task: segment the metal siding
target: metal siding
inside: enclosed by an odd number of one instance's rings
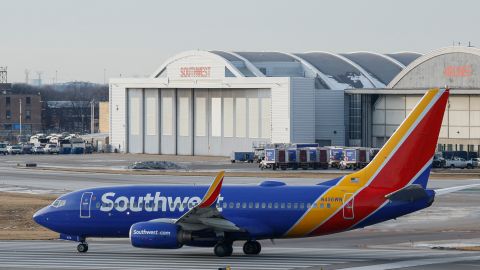
[[[121,152],[125,152],[127,142],[126,141],[126,130],[127,126],[126,119],[126,91],[125,87],[119,84],[115,83],[110,85],[111,89],[109,107],[110,105],[110,140],[113,148]]]
[[[159,108],[159,89],[145,89],[144,96],[144,124],[145,125],[144,132],[144,138],[145,142],[144,147],[144,152],[150,154],[160,154],[160,140],[159,115],[160,117]],[[149,100],[153,100],[153,104],[149,103]],[[150,125],[155,125],[151,128]],[[150,129],[153,133],[149,132]],[[152,106],[152,108],[149,107]]]
[[[291,142],[290,133],[290,128],[291,123],[290,114],[290,89],[291,79],[289,79],[288,83],[284,83],[278,84],[271,88],[271,108],[272,126],[271,143],[287,143]]]
[[[315,142],[315,98],[314,81],[313,79],[299,78],[291,78],[291,112],[292,118],[291,127],[291,142],[296,143],[304,143]]]
[[[345,129],[345,111],[344,107],[345,100],[344,91],[338,90],[315,90],[315,116],[316,121],[315,138],[317,140],[331,140],[333,145],[345,145],[346,132]]]

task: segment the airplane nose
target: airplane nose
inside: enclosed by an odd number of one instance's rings
[[[47,210],[48,212],[48,207],[44,207],[38,211],[33,215],[33,220],[38,224],[42,226],[46,227],[46,224],[48,219],[46,216]]]

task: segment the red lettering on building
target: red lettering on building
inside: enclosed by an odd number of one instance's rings
[[[446,77],[468,77],[472,76],[473,72],[472,66],[470,65],[466,65],[462,66],[447,66],[445,67],[443,72]]]
[[[181,67],[180,70],[180,77],[204,77],[210,77],[211,71],[211,67],[203,66],[199,66],[201,67]]]

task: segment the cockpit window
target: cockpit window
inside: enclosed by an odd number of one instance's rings
[[[66,200],[58,199],[56,200],[52,203],[52,205],[53,207],[58,208],[66,205]]]

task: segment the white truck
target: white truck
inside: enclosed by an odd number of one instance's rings
[[[465,160],[464,158],[456,157],[451,158],[453,159],[449,159],[445,160],[445,167],[456,168],[462,168],[462,169],[466,168],[471,169],[474,167],[473,162],[472,160]]]

